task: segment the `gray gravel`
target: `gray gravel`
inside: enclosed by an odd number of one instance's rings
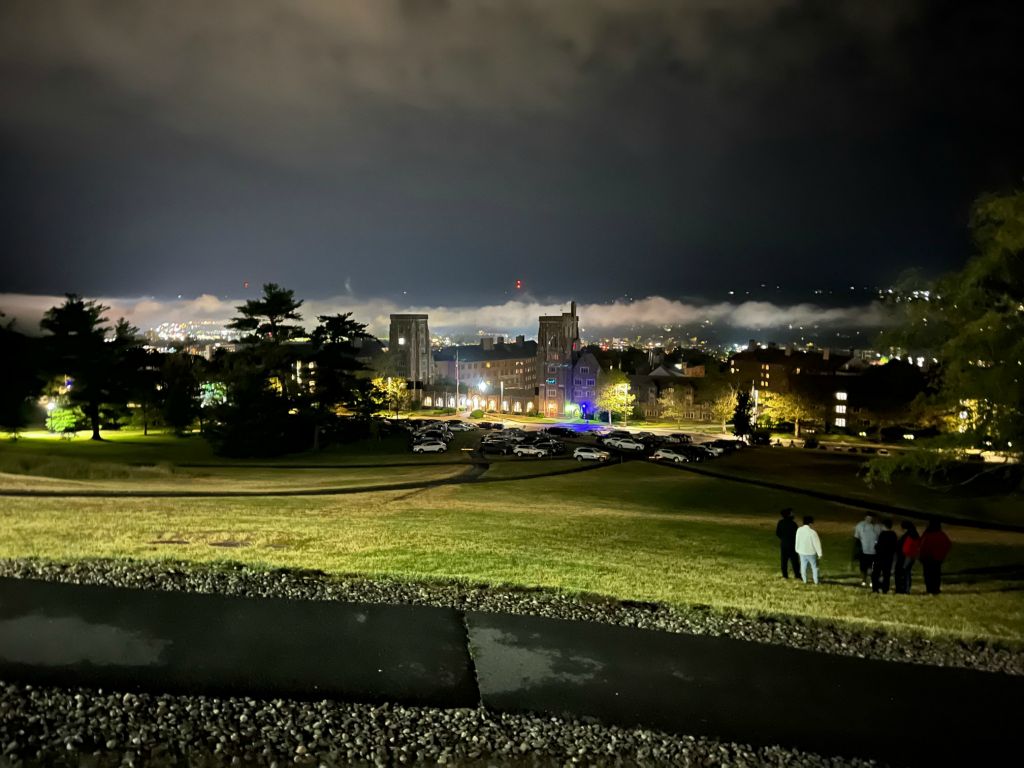
[[[0,576],[42,579],[51,581],[246,596],[453,607],[457,609],[535,615],[681,633],[727,637],[856,657],[973,669],[1024,676],[1024,650],[980,641],[970,642],[914,636],[894,636],[878,630],[859,630],[811,620],[752,616],[698,606],[684,608],[648,603],[619,602],[595,596],[572,596],[553,591],[498,588],[452,582],[417,582],[332,576],[310,571],[262,570],[237,564],[214,564],[203,566],[181,562],[94,560],[63,564],[31,559],[25,560],[0,560]]]
[[[195,766],[300,764],[317,766],[427,764],[507,766],[570,765],[787,766],[869,766],[877,764],[866,760],[830,758],[777,747],[755,747],[700,738],[673,736],[645,729],[627,729],[528,715],[494,714],[482,709],[440,709],[379,705],[137,694],[85,689],[68,690],[0,684],[0,765],[72,765],[79,766],[184,765]]]

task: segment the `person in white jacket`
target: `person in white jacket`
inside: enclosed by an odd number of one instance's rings
[[[807,584],[807,567],[811,567],[813,574],[813,580],[815,585],[819,584],[819,572],[818,561],[822,556],[822,549],[820,539],[813,527],[814,518],[806,515],[803,519],[803,525],[796,531],[795,550],[800,559],[802,581]]]

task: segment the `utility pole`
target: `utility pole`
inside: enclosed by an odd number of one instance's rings
[[[459,353],[458,347],[456,347],[455,359],[456,367],[456,412],[458,412],[460,405],[459,401],[460,399],[460,386]]]

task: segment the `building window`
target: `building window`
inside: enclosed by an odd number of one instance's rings
[[[527,412],[533,411],[534,407],[534,403],[532,402],[528,402],[527,405]]]
[[[580,367],[580,373],[583,374],[589,374],[589,367]]]
[[[845,428],[846,426],[846,419],[842,417],[836,418],[835,423],[836,427]]]
[[[847,401],[848,397],[846,392],[835,392],[835,399],[838,401]]]
[[[515,413],[519,413],[522,411],[522,407],[520,402],[519,401],[515,401],[513,405],[513,410]]]
[[[835,412],[838,414],[845,414],[847,409],[847,405],[836,405],[835,408]]]
[[[594,386],[595,384],[595,380],[593,379],[587,379],[587,386]]]
[[[428,396],[423,399],[423,405],[426,407],[431,407],[432,405],[432,398]]]
[[[398,343],[400,346],[404,346],[407,340],[403,337],[399,337],[398,339]]]

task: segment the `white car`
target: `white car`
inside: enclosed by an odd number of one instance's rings
[[[534,445],[517,445],[513,450],[514,455],[521,457],[526,456],[544,457],[548,455],[548,451],[546,449],[538,447]]]
[[[654,452],[650,457],[651,460],[658,461],[671,461],[678,464],[689,462],[689,457],[678,451],[666,448],[662,448]]]
[[[583,446],[575,449],[573,453],[573,458],[580,462],[587,460],[591,460],[603,462],[607,461],[611,457],[607,451],[603,451],[599,449],[587,446]]]
[[[646,447],[643,442],[631,439],[618,439],[613,444],[610,440],[608,444],[612,444],[621,450],[642,451],[646,449]]]
[[[469,431],[477,429],[476,425],[465,422],[458,421],[450,422],[446,422],[447,428],[452,431]]]
[[[705,443],[698,446],[703,449],[713,456],[716,457],[723,455],[726,452],[723,448]]]
[[[414,445],[412,449],[414,453],[440,452],[444,452],[447,450],[447,446],[443,441],[434,439],[435,440],[428,440]]]

